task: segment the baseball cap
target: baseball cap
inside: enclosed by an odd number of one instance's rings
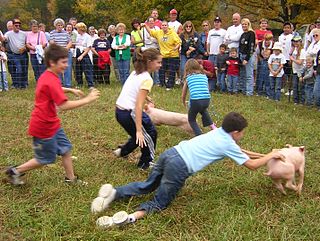
[[[169,13],[172,14],[177,14],[178,13],[176,9],[171,9]]]
[[[214,20],[214,22],[222,22],[221,18],[218,16],[216,16]]]

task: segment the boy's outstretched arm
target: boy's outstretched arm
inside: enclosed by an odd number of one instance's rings
[[[62,88],[65,94],[66,93],[71,93],[75,95],[76,95],[76,96],[81,98],[85,96],[85,95],[81,90],[77,89],[62,87]]]
[[[63,103],[60,106],[59,104],[59,109],[64,110],[69,110],[77,108],[88,104],[94,101],[99,98],[100,94],[100,91],[96,90],[98,89],[93,89],[87,96],[81,99],[77,100],[68,100]]]
[[[271,152],[260,158],[254,160],[252,159],[247,160],[243,165],[249,169],[251,170],[255,170],[262,166],[266,165],[266,164],[269,160],[274,158],[275,159],[279,159],[279,161],[283,160],[284,162],[285,157],[280,153],[277,151],[273,151],[275,152]]]
[[[245,154],[249,156],[250,159],[257,159],[265,156],[265,154],[258,153],[250,151],[243,149],[240,150],[245,153]]]

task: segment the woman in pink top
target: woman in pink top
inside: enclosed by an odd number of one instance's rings
[[[44,32],[40,31],[39,29],[38,22],[35,20],[31,20],[30,24],[31,30],[31,31],[27,33],[26,44],[26,46],[29,50],[31,62],[34,73],[35,80],[37,81],[42,73],[45,71],[45,65],[43,59],[44,54],[43,50],[46,46],[47,44],[47,40]]]

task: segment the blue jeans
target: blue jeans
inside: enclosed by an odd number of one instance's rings
[[[227,84],[228,92],[231,93],[238,93],[238,84],[239,76],[228,75],[227,78]]]
[[[2,70],[1,72],[0,70],[0,90],[2,90],[7,91],[8,89],[7,73],[7,72]]]
[[[215,91],[216,87],[216,81],[217,83],[216,79],[212,78],[208,78],[208,84],[209,90],[210,92]]]
[[[144,182],[133,182],[126,185],[122,186],[116,188],[116,195],[115,199],[128,198],[132,196],[136,196],[150,193],[156,190],[156,192],[152,200],[141,204],[138,210],[144,210],[149,213],[162,210],[166,208],[175,198],[177,194],[184,185],[186,180],[189,176],[188,170],[186,165],[184,161],[174,147],[161,154],[157,162],[148,177]]]
[[[217,66],[217,55],[211,54],[210,53],[208,60],[210,61],[215,65],[213,66]]]
[[[217,79],[217,83],[220,88],[220,89],[222,92],[226,92],[227,90],[225,78],[226,77],[226,73],[225,72],[221,72],[219,73],[218,71]]]
[[[314,83],[307,84],[306,82],[305,87],[305,93],[306,105],[310,106],[311,105],[313,104],[313,97]]]
[[[88,55],[85,55],[81,61],[76,60],[75,72],[76,76],[76,80],[78,85],[81,86],[83,85],[83,74],[84,72],[87,82],[89,88],[94,86],[93,81],[93,66],[90,59]],[[77,55],[78,57],[78,52]],[[80,57],[80,54],[79,55]]]
[[[34,74],[35,79],[37,82],[40,76],[45,70],[46,68],[44,63],[40,64],[39,63],[37,59],[36,54],[30,54],[30,58]]]
[[[172,58],[163,58],[162,61],[162,65],[159,71],[159,77],[160,83],[163,87],[164,85],[168,88],[173,88],[174,86],[175,80],[175,76],[176,72],[179,68],[180,59],[179,57],[176,57]],[[166,83],[166,77],[165,79],[166,73],[167,71],[168,75],[168,80]]]
[[[320,75],[318,74],[317,73],[315,82],[314,86],[313,95],[314,93],[315,104],[318,108],[319,110],[320,108]]]
[[[185,65],[188,59],[185,55],[180,55],[180,70],[181,76],[184,76]]]
[[[297,74],[293,74],[292,76],[293,86],[293,93],[294,103],[300,104],[298,103],[304,104],[305,100],[305,94],[304,83],[300,82],[298,77]]]
[[[134,121],[131,116],[131,111],[127,110],[122,110],[116,107],[116,118],[118,122],[125,130],[130,136],[126,144],[121,147],[121,156],[126,156],[136,149],[138,146],[136,143],[136,126]],[[154,144],[154,148],[156,148],[157,134],[156,129],[148,115],[144,111],[142,114],[142,124],[147,133],[150,135]],[[141,154],[140,160],[137,166],[143,168],[149,166],[149,164],[153,159],[150,154],[149,146],[144,146],[141,150],[142,156]]]
[[[264,94],[268,97],[270,97],[270,90],[269,71],[268,64],[267,60],[262,60],[258,61],[257,75],[256,88],[258,94],[260,95],[264,95]]]
[[[8,58],[12,64],[11,68],[11,75],[12,79],[13,87],[18,88],[26,88],[28,85],[28,60],[29,60],[27,52],[26,52],[22,54],[20,54],[8,53]]]
[[[280,101],[281,91],[282,77],[275,77],[271,76],[269,77],[270,79],[270,91],[271,97],[273,100]]]
[[[69,51],[68,54],[68,66],[64,73],[59,76],[60,79],[63,87],[67,87],[68,88],[72,87],[72,77],[73,59],[73,55],[71,51]],[[76,65],[78,61],[76,59]],[[77,56],[81,55],[79,54],[79,52]],[[76,67],[75,70],[76,72]]]
[[[159,76],[159,71],[155,71],[153,74],[153,83],[157,85],[161,84],[160,83]]]
[[[243,93],[249,96],[251,96],[253,95],[254,87],[253,89],[254,83],[254,65],[255,57],[256,56],[252,55],[245,66],[241,65],[240,69],[240,73],[239,90]]]
[[[130,74],[130,60],[124,60],[120,59],[122,60],[117,60],[118,70],[119,68],[120,81],[123,86],[125,82],[126,81]]]

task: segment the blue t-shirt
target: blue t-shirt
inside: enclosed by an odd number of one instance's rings
[[[102,51],[106,51],[110,49],[111,47],[111,46],[110,42],[106,39],[103,40],[99,38],[95,40],[94,41],[92,47],[98,52]]]
[[[235,161],[237,164],[241,165],[246,162],[249,158],[246,154],[242,152],[240,148],[229,133],[225,132],[222,127],[221,127],[204,134],[200,135],[192,139],[187,141],[183,141],[174,147],[183,159],[188,167],[189,175],[199,171],[210,164],[226,157],[228,157]]]
[[[210,95],[208,87],[208,79],[206,75],[204,74],[191,74],[193,75],[188,75],[187,78],[186,78],[190,94],[190,98],[191,100],[206,99],[210,99]]]

